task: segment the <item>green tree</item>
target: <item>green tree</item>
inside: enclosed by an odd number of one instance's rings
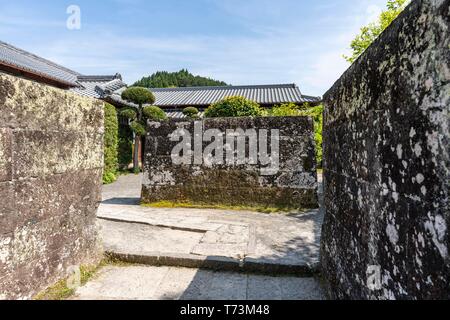
[[[360,32],[353,40],[350,45],[352,52],[352,56],[343,56],[348,62],[353,63],[376,39],[398,16],[402,12],[410,0],[388,0],[387,9],[380,14],[379,20],[361,28]]]
[[[135,136],[134,149],[133,164],[133,168],[135,172],[139,172],[139,153],[141,141],[141,137],[145,134],[146,130],[145,129],[146,124],[145,121],[147,116],[146,107],[144,109],[144,105],[149,104],[153,104],[155,101],[155,96],[148,90],[144,88],[135,87],[131,87],[122,92],[122,99],[132,103],[136,106],[124,109],[120,112],[121,116],[128,118],[132,121],[130,126]]]
[[[140,80],[135,83],[134,86],[150,88],[159,88],[182,87],[187,87],[210,86],[224,86],[228,85],[224,82],[212,79],[199,76],[195,76],[187,70],[184,69],[177,72],[170,73],[165,71],[159,71],[148,77],[144,77]]]

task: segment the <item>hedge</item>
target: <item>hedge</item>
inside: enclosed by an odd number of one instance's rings
[[[118,129],[119,129],[117,112],[115,107],[105,102],[104,112],[105,116],[105,120],[104,125],[105,125],[104,144],[104,164],[103,183],[106,184],[114,182],[117,178],[118,164]]]

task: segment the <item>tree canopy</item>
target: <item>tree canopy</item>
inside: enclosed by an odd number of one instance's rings
[[[157,72],[150,76],[144,77],[140,80],[135,83],[134,86],[150,88],[159,88],[182,87],[187,87],[210,86],[227,86],[226,82],[219,81],[212,79],[204,77],[199,76],[195,76],[187,70],[183,69],[178,72],[171,72],[161,71]]]
[[[373,42],[377,38],[398,16],[404,9],[410,0],[388,0],[387,9],[382,12],[379,17],[378,21],[371,23],[368,25],[361,28],[360,32],[353,40],[350,45],[352,52],[352,56],[343,56],[348,62],[353,63]]]

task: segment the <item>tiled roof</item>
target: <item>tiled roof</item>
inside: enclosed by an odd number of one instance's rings
[[[190,106],[209,105],[219,101],[227,97],[236,96],[241,96],[261,104],[276,104],[292,102],[295,103],[305,103],[305,99],[299,89],[295,84],[289,84],[285,85],[270,85],[248,86],[203,87],[176,88],[158,89],[149,89],[155,94],[156,100],[156,104],[163,107],[170,106]]]
[[[166,111],[166,114],[168,118],[175,119],[184,119],[188,118],[187,116],[182,113],[184,112],[178,111]],[[204,112],[200,112],[202,113],[199,113],[199,117],[203,117],[204,116]]]
[[[321,102],[321,97],[315,97],[303,95],[295,84],[289,84],[285,85],[271,85],[249,86],[202,87],[172,88],[159,89],[161,88],[148,89],[154,93],[156,100],[155,105],[164,108],[192,106],[208,106],[227,97],[236,96],[242,96],[263,105],[265,104],[269,105],[287,103],[293,103],[302,104],[306,102],[313,103]],[[118,103],[130,105],[121,99],[121,94],[125,88],[123,88],[113,93],[110,98]]]
[[[45,59],[1,41],[0,42],[0,66],[3,65],[8,68],[35,75],[69,87],[71,91],[90,97],[101,99],[119,89],[127,85],[122,82],[122,78],[120,74],[109,76],[86,76],[64,67]]]
[[[29,72],[54,81],[59,82],[68,86],[76,86],[77,78],[80,74],[72,70],[68,69],[50,61],[8,44],[4,42],[0,41],[0,64],[25,72]]]
[[[71,91],[87,96],[99,99],[102,99],[111,94],[115,91],[122,88],[126,87],[126,84],[122,80],[121,74],[117,74],[114,76],[78,76],[78,82],[79,86],[71,89]]]

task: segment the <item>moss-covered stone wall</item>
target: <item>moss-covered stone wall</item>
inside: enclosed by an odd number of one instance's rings
[[[310,117],[262,117],[260,118],[219,118],[194,121],[187,120],[172,120],[160,123],[149,123],[146,145],[142,199],[143,203],[153,203],[163,201],[211,205],[215,204],[235,206],[252,206],[309,208],[318,206],[317,191],[317,180],[313,123]],[[262,169],[266,166],[261,160],[261,147],[258,145],[259,159],[251,159],[249,149],[250,139],[245,139],[247,161],[231,163],[227,158],[227,152],[231,150],[231,142],[226,134],[239,129],[245,132],[250,129],[259,134],[258,138],[261,142],[261,130],[266,130],[268,152],[280,159],[278,169],[268,174]],[[191,154],[187,157],[192,161],[187,164],[174,164],[172,153],[179,140],[171,141],[171,135],[179,129],[185,130]],[[218,138],[205,138],[206,133],[215,131],[223,141],[221,161],[208,164],[208,157],[204,155],[208,146]],[[199,140],[202,147],[199,160],[194,144]],[[278,150],[270,141],[278,133]]]
[[[349,69],[325,96],[324,143],[325,218],[322,236],[322,270],[329,283],[330,294],[336,298],[359,299],[450,299],[450,239],[449,230],[450,222],[449,199],[450,182],[449,133],[450,89],[450,0],[413,0],[403,13]]]
[[[69,267],[96,262],[100,255],[96,224],[96,212],[100,199],[103,162],[103,106],[101,102],[38,83],[0,73],[0,299],[28,299],[41,290],[65,276]]]

